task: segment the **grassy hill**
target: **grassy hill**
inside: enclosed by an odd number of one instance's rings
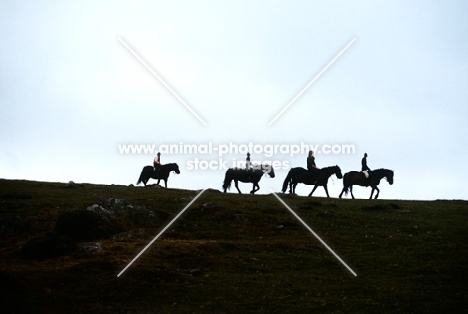
[[[314,313],[459,313],[468,311],[468,201],[447,201],[363,200],[312,198],[278,194],[356,273],[356,278],[299,223],[273,195],[243,195],[207,190],[190,207],[140,258],[119,277],[118,273],[197,195],[197,191],[145,187],[80,184],[69,186],[65,184],[0,179],[0,289],[0,312],[5,313],[73,313],[90,312],[127,313],[205,313],[209,312]],[[82,210],[107,198],[125,199],[129,204],[143,207],[155,213],[156,222],[150,225],[119,220],[125,231],[139,229],[141,238],[126,241],[109,238],[77,243],[78,248],[68,255],[42,260],[24,258],[20,250],[29,240],[54,230],[58,217],[67,211]],[[100,243],[99,249],[89,250],[96,242]]]

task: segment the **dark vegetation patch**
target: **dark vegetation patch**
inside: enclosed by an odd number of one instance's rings
[[[21,234],[26,232],[29,227],[23,218],[20,215],[8,214],[0,218],[0,239],[6,239],[13,236]]]
[[[399,205],[394,202],[390,202],[390,203],[385,202],[383,203],[376,204],[364,206],[360,208],[361,210],[376,211],[389,210],[393,210],[400,209],[400,205]]]
[[[21,255],[26,258],[30,259],[43,260],[70,254],[76,250],[77,246],[75,242],[69,238],[63,235],[56,232],[51,232],[42,236],[29,240],[21,249]]]
[[[9,193],[4,193],[1,198],[1,199],[8,200],[28,200],[33,198],[31,195],[26,193],[11,192]]]

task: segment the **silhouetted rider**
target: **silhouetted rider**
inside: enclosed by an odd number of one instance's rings
[[[159,174],[159,172],[161,165],[160,154],[161,156],[160,152],[158,152],[156,157],[155,158],[153,162],[154,169],[157,175]]]
[[[365,153],[363,158],[362,159],[361,163],[362,165],[362,171],[371,171],[369,167],[367,165],[367,153]]]
[[[307,167],[308,171],[315,171],[319,170],[315,163],[315,158],[311,149],[307,158]]]

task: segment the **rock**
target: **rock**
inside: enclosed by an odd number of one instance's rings
[[[194,268],[196,269],[193,269],[189,272],[193,275],[191,276],[202,276],[203,274],[203,273],[200,269]]]
[[[111,211],[110,211],[106,209],[100,205],[96,204],[90,205],[87,209],[101,216],[105,216],[109,218],[115,218],[115,212]]]
[[[202,209],[208,209],[213,207],[212,203],[205,203],[202,205]]]
[[[282,223],[278,223],[276,226],[277,229],[297,229],[299,228],[298,224],[297,224],[293,222],[280,222]]]
[[[65,188],[69,188],[84,187],[84,185],[80,184],[76,184],[75,182],[71,181],[67,182],[69,183],[64,184],[63,188],[64,187]]]
[[[69,238],[56,232],[51,232],[39,237],[33,239],[27,242],[21,249],[21,255],[26,258],[40,260],[57,257],[71,254],[77,247],[76,243]]]
[[[111,235],[122,231],[122,229],[117,222],[110,219],[106,219],[96,213],[89,210],[73,210],[75,211],[66,212],[59,216],[54,230],[59,233],[67,236],[75,242],[89,242],[110,237]]]
[[[158,217],[154,212],[143,207],[130,204],[125,200],[113,198],[107,199],[101,199],[98,204],[94,204],[88,207],[87,210],[91,211],[101,216],[111,219],[123,218],[127,218],[137,225],[142,226],[152,226],[159,221]]]
[[[150,226],[154,225],[158,223],[158,218],[155,213],[151,211],[141,207],[136,207],[134,208],[128,208],[127,215],[128,218],[133,222],[139,226]]]
[[[85,245],[82,249],[83,251],[92,252],[98,252],[102,251],[102,243],[100,242],[96,242],[95,244],[91,245]]]
[[[138,229],[134,229],[127,232],[120,233],[113,236],[113,240],[120,241],[132,241],[143,240],[145,236],[145,232],[144,229],[140,228]]]
[[[217,210],[217,207],[211,203],[209,202],[207,203],[201,204],[197,207],[201,212],[210,213],[211,213]]]
[[[195,197],[193,196],[190,196],[186,197],[182,197],[179,199],[175,199],[175,201],[181,201],[185,202],[190,201]]]

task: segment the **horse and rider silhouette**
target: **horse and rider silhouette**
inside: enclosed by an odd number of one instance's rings
[[[234,181],[237,190],[241,195],[242,193],[239,188],[238,183],[239,181],[245,183],[252,183],[253,185],[250,194],[253,194],[260,189],[259,184],[258,184],[264,174],[268,174],[273,179],[275,175],[273,167],[269,165],[265,165],[261,164],[260,166],[255,166],[255,165],[251,168],[244,169],[242,168],[231,168],[226,171],[225,178],[222,187],[226,194],[226,190],[230,189],[232,181]]]
[[[158,180],[157,184],[159,185],[161,179],[163,180],[167,189],[167,183],[170,172],[173,171],[178,174],[180,174],[179,166],[175,163],[168,163],[170,164],[160,165],[158,169],[153,166],[146,166],[143,168],[139,178],[137,184],[143,183],[146,186],[150,178]]]
[[[319,185],[323,187],[326,193],[327,197],[331,197],[329,195],[327,186],[330,176],[334,174],[340,179],[343,177],[340,167],[336,165],[334,166],[326,167],[321,169],[307,170],[301,167],[291,168],[283,183],[282,193],[285,193],[289,185],[289,194],[295,194],[295,190],[298,183],[302,183],[308,185],[314,185],[314,187],[308,196],[312,196],[312,195]]]
[[[307,165],[307,170],[301,167],[292,168],[289,172],[283,183],[282,193],[285,193],[289,184],[289,194],[295,194],[295,190],[298,183],[302,183],[308,185],[314,185],[314,187],[308,196],[312,196],[312,195],[318,186],[323,186],[326,193],[327,197],[331,197],[329,195],[327,186],[329,177],[334,174],[341,180],[342,176],[341,169],[337,165],[324,168],[321,169],[317,167],[315,161],[314,152],[310,150],[306,161]]]
[[[352,185],[366,186],[365,187],[371,186],[372,190],[371,189],[370,200],[372,198],[374,191],[377,191],[375,198],[376,200],[378,198],[380,190],[377,187],[382,179],[385,178],[391,186],[393,184],[393,180],[394,172],[391,170],[380,168],[382,169],[372,170],[367,166],[367,158],[368,156],[366,152],[361,161],[361,172],[357,171],[351,171],[346,173],[343,177],[343,188],[338,198],[342,198],[343,192],[346,196],[350,192],[353,199],[355,198],[352,192]]]
[[[355,198],[353,194],[352,189],[353,185],[365,186],[366,187],[370,186],[372,189],[370,196],[371,200],[374,192],[377,191],[375,198],[376,199],[378,198],[380,190],[377,187],[382,179],[385,178],[391,186],[393,183],[394,171],[387,169],[370,170],[368,179],[363,172],[355,171],[351,171],[346,173],[343,177],[343,188],[339,196],[341,199],[344,192],[346,196],[350,192],[353,199]]]

